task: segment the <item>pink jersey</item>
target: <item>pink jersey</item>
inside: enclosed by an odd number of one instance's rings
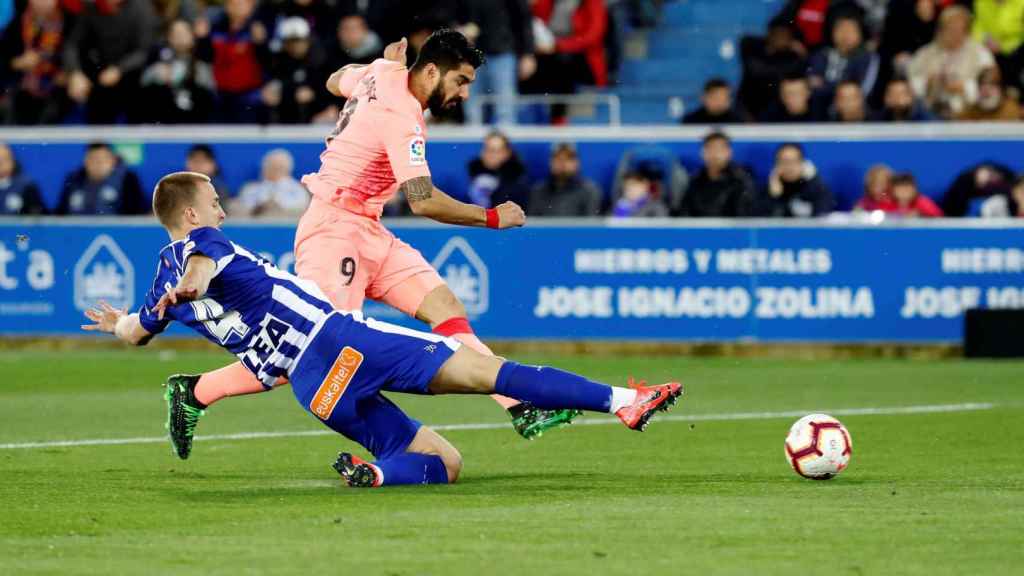
[[[320,158],[321,166],[318,173],[305,175],[301,180],[316,198],[356,214],[379,219],[384,206],[395,194],[399,184],[416,177],[430,176],[425,153],[426,128],[421,105],[408,89],[408,70],[405,66],[383,59],[378,59],[368,66],[344,72],[339,82],[339,90],[348,100]]]

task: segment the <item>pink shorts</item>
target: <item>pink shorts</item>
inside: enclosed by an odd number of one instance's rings
[[[429,292],[444,284],[438,273],[424,258],[420,252],[396,237],[377,220],[350,212],[314,198],[299,223],[295,239],[295,269],[298,276],[315,282],[326,294],[336,308],[343,310],[360,310],[366,297],[389,305],[413,317]]]

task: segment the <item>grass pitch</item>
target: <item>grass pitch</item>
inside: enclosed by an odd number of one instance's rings
[[[711,416],[695,421],[657,421],[642,435],[615,425],[574,426],[526,443],[507,428],[443,432],[464,454],[465,468],[459,485],[346,490],[329,466],[338,450],[354,446],[338,436],[318,436],[198,441],[188,462],[177,461],[166,442],[59,447],[45,442],[116,438],[151,438],[163,435],[164,409],[159,384],[168,373],[215,368],[231,360],[223,354],[127,351],[0,354],[0,546],[0,574],[112,574],[117,573],[272,574],[793,574],[825,571],[831,574],[1010,574],[1020,570],[1024,540],[1024,363],[858,361],[836,362],[663,358],[528,357],[618,384],[630,373],[659,382],[674,376],[683,380],[688,393],[671,415]],[[840,416],[853,435],[852,466],[836,480],[815,483],[795,476],[783,458],[783,439],[794,418],[751,413],[959,404],[992,404],[980,409],[939,413]],[[284,389],[263,395],[228,400],[212,408],[200,424],[199,435],[322,429]],[[423,398],[393,395],[412,415],[432,424],[508,422],[487,398]]]

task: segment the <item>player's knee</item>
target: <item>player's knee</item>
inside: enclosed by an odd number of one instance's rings
[[[458,450],[453,447],[449,450],[445,450],[441,457],[447,472],[449,485],[456,482],[461,472],[463,463],[462,457]]]

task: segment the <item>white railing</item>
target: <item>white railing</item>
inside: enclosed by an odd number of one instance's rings
[[[514,96],[512,100],[517,111],[523,106],[538,105],[567,105],[570,109],[569,118],[579,113],[579,108],[595,108],[601,105],[607,106],[609,110],[609,126],[618,127],[622,125],[621,118],[621,100],[616,94],[583,93],[562,95],[551,94],[547,95],[522,95]],[[466,106],[475,107],[482,118],[482,108],[489,104],[498,105],[505,101],[505,97],[493,94],[484,94],[473,97]]]

